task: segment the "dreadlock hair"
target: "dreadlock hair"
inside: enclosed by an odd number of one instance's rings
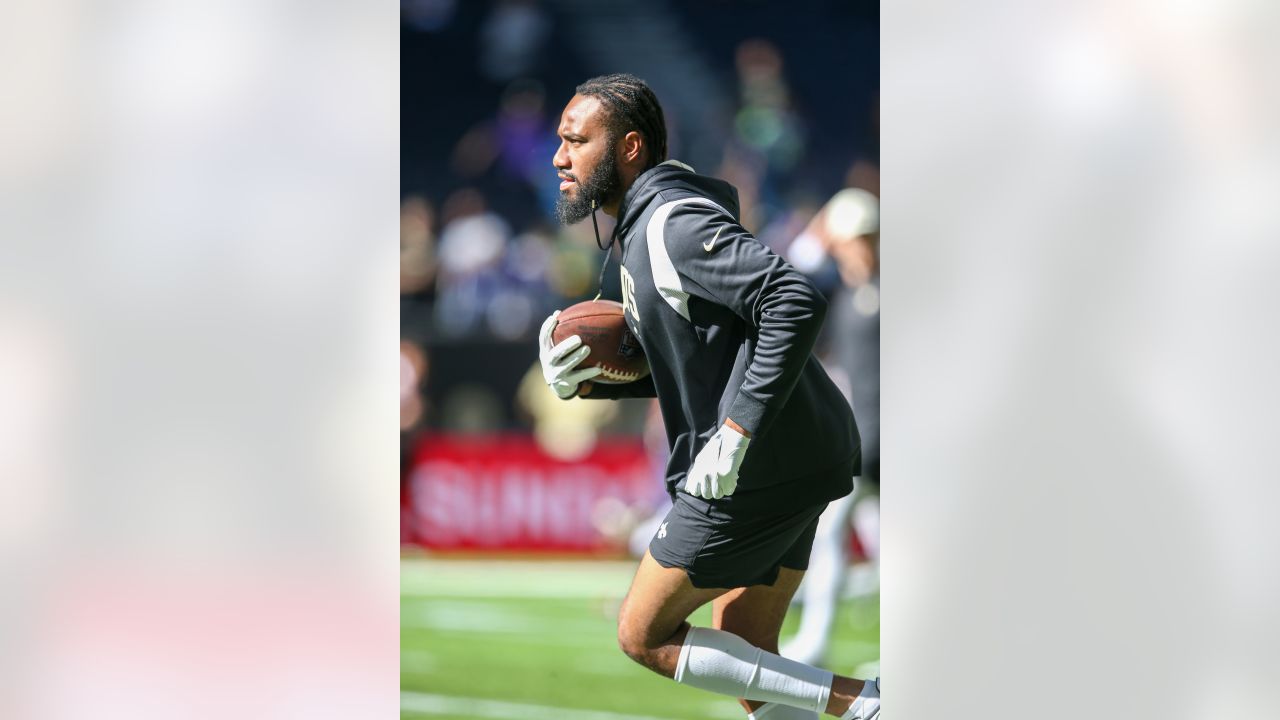
[[[656,96],[643,80],[629,74],[610,74],[589,79],[576,88],[576,94],[598,98],[607,109],[607,126],[616,139],[631,131],[637,131],[643,136],[647,154],[645,171],[666,160],[667,150],[667,132],[662,108]]]

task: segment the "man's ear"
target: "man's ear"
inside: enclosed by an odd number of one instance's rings
[[[642,137],[638,131],[631,131],[625,134],[621,142],[622,160],[627,163],[638,162],[645,150]]]

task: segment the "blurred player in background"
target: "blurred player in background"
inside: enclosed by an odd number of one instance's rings
[[[547,318],[539,337],[545,381],[560,398],[657,397],[671,450],[665,479],[674,504],[643,557],[618,617],[618,643],[630,658],[677,682],[740,699],[751,718],[816,718],[819,711],[847,719],[879,718],[879,683],[843,676],[777,655],[781,622],[807,567],[818,519],[828,502],[848,495],[860,466],[860,445],[851,407],[811,353],[826,312],[826,301],[810,281],[742,229],[736,188],[666,157],[666,127],[660,103],[644,82],[630,75],[609,75],[583,82],[562,113],[554,164],[562,180],[557,215],[565,225],[585,219],[598,208],[617,219],[613,237],[621,243],[623,304],[627,324],[644,348],[652,374],[628,385],[592,382],[600,370],[576,368],[590,351],[576,335],[552,347],[556,315]],[[713,628],[694,628],[686,622],[692,611],[713,602]]]
[[[842,283],[833,298],[829,326],[832,336],[831,350],[834,379],[854,408],[861,440],[862,466],[855,494],[831,502],[819,521],[809,570],[800,591],[803,607],[798,631],[780,651],[784,656],[809,664],[820,664],[828,652],[839,600],[848,575],[851,524],[869,561],[879,561],[879,307],[879,217],[877,197],[863,189],[847,188],[837,193],[811,221],[793,249],[812,244],[834,260]]]

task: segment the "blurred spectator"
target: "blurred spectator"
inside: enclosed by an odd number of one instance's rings
[[[491,80],[501,82],[532,73],[538,66],[543,48],[550,33],[550,21],[545,12],[535,0],[503,0],[488,16],[481,30],[480,65],[482,72]]]
[[[400,428],[402,433],[408,432],[423,423],[427,413],[427,404],[421,391],[426,382],[429,369],[429,362],[426,353],[412,341],[402,340],[400,344]]]
[[[742,105],[735,118],[736,134],[743,144],[763,155],[768,166],[789,171],[799,159],[803,150],[803,138],[801,124],[791,107],[790,93],[783,75],[783,59],[777,47],[766,40],[752,39],[740,43],[735,58],[739,77]]]
[[[880,333],[879,200],[868,191],[850,188],[838,193],[814,222],[820,224],[820,233],[839,270],[843,285],[834,302],[828,320],[834,341],[831,347],[831,356],[846,387],[862,439],[862,475],[854,499],[855,529],[871,560],[878,560],[880,440]]]
[[[460,336],[476,331],[483,321],[488,304],[502,285],[499,269],[505,253],[510,229],[505,220],[488,210],[483,196],[476,189],[466,188],[454,193],[446,202],[444,210],[446,223],[441,234],[439,252],[438,300],[435,309],[436,328],[443,336]]]
[[[552,238],[541,228],[535,228],[522,233],[511,242],[502,266],[503,286],[495,293],[487,312],[487,327],[491,334],[501,339],[516,341],[531,335],[535,318],[543,318],[550,310],[548,275],[553,256]]]
[[[721,168],[721,176],[739,188],[744,226],[755,231],[770,221],[781,205],[780,197],[804,152],[803,124],[792,107],[791,94],[783,73],[783,60],[780,50],[771,42],[759,38],[742,41],[735,52],[735,64],[739,84],[740,104],[733,121],[733,134]]]
[[[488,117],[468,128],[453,148],[449,166],[459,178],[486,186],[491,197],[501,197],[509,220],[518,225],[528,223],[536,212],[540,219],[553,217],[553,210],[558,194],[559,179],[549,162],[556,149],[555,120],[547,116],[544,89],[539,81],[518,78],[504,89],[495,116]]]
[[[426,384],[429,370],[429,363],[427,353],[414,342],[402,338],[400,345],[400,474],[403,482],[412,467],[414,447],[426,424],[428,413],[428,401],[423,391]]]
[[[598,248],[587,247],[580,228],[574,228],[553,239],[541,223],[510,239],[510,229],[505,220],[488,210],[479,192],[469,188],[456,192],[446,204],[446,216],[450,218],[441,234],[435,328],[442,337],[457,337],[478,334],[513,341],[529,336],[534,319],[563,304],[553,297],[576,299],[591,291]]]
[[[853,494],[832,502],[820,518],[808,572],[798,594],[804,608],[797,633],[780,649],[784,656],[811,664],[822,663],[828,650],[838,602],[848,574],[848,551],[851,522],[865,551],[874,563],[879,558],[879,330],[878,253],[879,219],[877,198],[866,190],[847,188],[836,194],[811,221],[803,234],[792,246],[792,254],[806,263],[814,262],[811,254],[826,251],[836,266],[841,283],[833,298],[824,333],[829,341],[828,373],[850,400],[862,441],[862,469]]]
[[[495,125],[499,158],[504,172],[509,176],[534,181],[535,176],[553,177],[554,173],[548,170],[549,161],[546,156],[538,156],[537,149],[547,146],[550,137],[554,137],[554,127],[546,117],[544,91],[540,82],[525,79],[514,81],[504,92],[497,121]]]
[[[470,128],[456,144],[451,162],[453,170],[463,177],[472,178],[485,173],[495,160],[499,160],[505,176],[533,181],[535,173],[555,175],[548,171],[550,154],[540,158],[536,150],[546,147],[550,137],[554,137],[554,128],[545,112],[545,96],[542,84],[535,80],[520,79],[509,83],[501,96],[496,117],[488,118]]]
[[[831,305],[825,332],[830,339],[829,351],[834,363],[835,379],[845,390],[853,406],[862,440],[864,471],[878,477],[879,419],[879,205],[877,197],[864,190],[848,188],[836,194],[811,222],[805,233],[793,246],[815,242],[834,260],[842,285]]]
[[[420,197],[411,197],[402,202],[400,234],[400,291],[402,295],[422,293],[430,289],[434,281],[436,268],[434,222],[434,214],[430,203]]]

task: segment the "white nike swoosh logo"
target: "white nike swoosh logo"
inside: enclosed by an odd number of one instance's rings
[[[704,250],[710,252],[719,236],[720,232],[722,232],[724,225],[717,232],[711,241],[703,244]]]

